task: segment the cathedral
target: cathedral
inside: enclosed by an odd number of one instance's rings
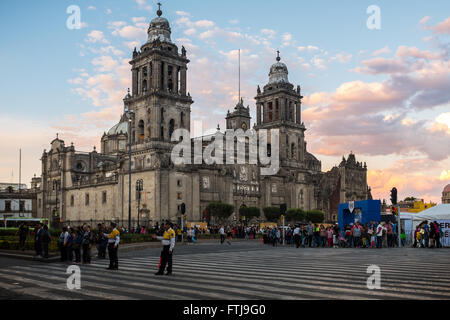
[[[42,152],[42,176],[33,180],[34,186],[40,186],[37,200],[39,217],[50,218],[53,223],[94,223],[114,221],[126,226],[128,220],[130,180],[129,175],[131,167],[131,209],[133,225],[154,224],[168,219],[175,222],[181,216],[181,208],[185,207],[188,221],[210,221],[205,209],[210,202],[217,201],[234,205],[235,211],[231,219],[239,221],[239,207],[244,206],[261,208],[286,204],[288,208],[314,209],[324,211],[326,222],[337,222],[338,203],[368,199],[372,196],[367,184],[367,165],[357,161],[352,153],[339,164],[327,172],[322,172],[321,163],[314,155],[308,152],[305,137],[306,127],[302,121],[301,108],[302,99],[301,88],[290,83],[288,77],[288,69],[279,56],[271,67],[267,84],[256,89],[256,120],[252,127],[249,105],[245,107],[242,99],[226,117],[226,129],[256,130],[269,129],[279,129],[279,171],[274,175],[263,176],[260,172],[261,164],[198,164],[174,165],[171,160],[171,152],[175,144],[171,139],[173,131],[182,128],[191,130],[191,106],[194,102],[187,89],[187,67],[190,62],[185,47],[179,48],[172,42],[170,24],[159,9],[156,18],[150,22],[147,42],[132,53],[131,67],[132,87],[124,99],[124,112],[119,122],[101,137],[101,151],[77,152],[73,144],[69,146],[58,137],[51,142],[51,148]]]

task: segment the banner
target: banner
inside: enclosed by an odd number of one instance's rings
[[[441,229],[443,234],[442,237],[440,238],[440,242],[443,247],[450,247],[450,220],[446,219],[448,220],[437,220],[437,222],[439,225],[440,231]]]
[[[352,214],[355,208],[355,203],[354,201],[350,201],[348,205],[349,210]]]

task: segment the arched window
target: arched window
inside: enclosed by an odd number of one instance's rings
[[[302,210],[304,206],[304,193],[302,189],[299,194],[299,206]]]
[[[268,121],[271,122],[272,122],[273,118],[273,103],[271,102],[269,102],[268,109],[269,109],[268,116]]]
[[[143,92],[146,92],[147,90],[147,80],[143,80],[142,87]]]
[[[164,140],[164,128],[162,125],[160,129],[161,140]]]
[[[175,120],[173,119],[171,119],[169,123],[169,138],[170,140],[175,129]]]
[[[144,133],[145,127],[145,125],[143,120],[140,120],[138,126],[138,131],[139,136],[138,136],[140,141],[143,141],[145,137],[145,131]]]
[[[275,120],[279,120],[279,101],[280,100],[276,99],[275,115]]]

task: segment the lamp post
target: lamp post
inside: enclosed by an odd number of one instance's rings
[[[129,203],[128,228],[130,232],[131,226],[131,165],[132,149],[131,151],[132,140],[131,135],[132,131],[131,126],[132,128],[132,122],[134,114],[134,111],[127,108],[126,108],[125,112],[127,115],[129,123],[128,122],[129,148]]]
[[[143,181],[142,179],[138,179],[136,183],[136,192],[138,196],[138,212],[137,212],[138,219],[137,221],[138,227],[140,226],[139,222],[140,216],[139,218],[140,212],[140,207],[141,193],[143,190]]]

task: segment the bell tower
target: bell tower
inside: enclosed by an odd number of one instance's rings
[[[159,4],[158,16],[151,21],[148,30],[148,39],[139,51],[135,48],[130,63],[132,67],[132,86],[131,95],[124,99],[125,107],[134,111],[135,116],[132,125],[132,144],[138,145],[153,141],[169,143],[174,130],[181,128],[190,129],[190,116],[192,99],[187,90],[187,65],[191,61],[187,60],[186,49],[182,46],[181,53],[171,39],[171,29],[168,20],[162,16],[162,12]]]
[[[289,82],[288,75],[289,74],[287,66],[281,62],[280,53],[281,52],[277,51],[276,63],[271,66],[269,74],[269,81],[264,87],[262,91],[258,85],[256,99],[257,116],[255,129],[280,129],[280,162],[282,166],[296,167],[300,167],[305,160],[306,146],[304,139],[306,129],[304,125],[301,121],[301,101],[302,99],[300,85],[294,91],[294,85]]]

